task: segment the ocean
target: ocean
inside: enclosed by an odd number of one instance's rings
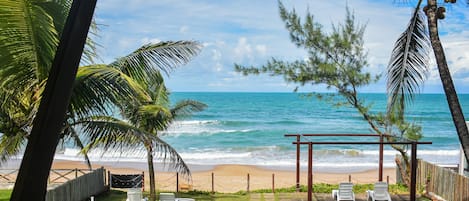
[[[174,147],[188,165],[211,166],[221,164],[236,164],[253,165],[276,169],[295,170],[296,146],[291,143],[296,139],[284,137],[285,134],[334,134],[373,133],[368,124],[357,112],[353,107],[335,107],[323,101],[297,93],[238,93],[216,92],[176,92],[171,94],[171,99],[173,103],[180,100],[187,99],[197,100],[208,105],[207,109],[189,117],[176,121],[167,131],[163,132],[161,138]],[[460,146],[444,94],[422,94],[417,96],[412,105],[408,106],[407,119],[422,126],[424,136],[420,141],[431,141],[433,145],[418,145],[418,158],[439,164],[458,164],[460,155]],[[359,171],[378,168],[378,145],[314,145],[313,162],[315,171],[334,172],[346,169],[350,171]],[[112,156],[92,156],[92,160],[104,161],[139,162],[145,163],[144,153],[140,156],[120,153]],[[362,94],[361,96],[368,104],[372,104],[372,112],[384,112],[386,105],[386,94]],[[373,137],[326,137],[314,138],[315,141],[378,141]],[[390,147],[385,147],[384,167],[395,167],[394,159],[397,152]],[[458,95],[465,115],[469,116],[469,94]],[[71,159],[76,158],[76,150],[70,148],[55,157],[59,159]],[[307,168],[307,147],[303,146],[301,153],[301,168]],[[304,142],[312,138],[302,138]]]

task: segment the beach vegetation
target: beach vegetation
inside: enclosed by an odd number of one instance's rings
[[[175,119],[185,117],[194,112],[202,111],[207,105],[193,100],[185,100],[178,102],[172,108],[170,105],[169,94],[161,78],[158,82],[140,82],[140,87],[145,94],[144,98],[135,102],[123,103],[119,109],[123,119],[112,118],[107,116],[92,116],[81,121],[76,125],[83,128],[84,135],[90,137],[89,142],[86,146],[83,152],[88,152],[94,149],[100,148],[105,152],[123,150],[139,150],[139,148],[144,147],[146,154],[149,174],[150,190],[150,200],[156,200],[156,190],[154,160],[159,157],[164,163],[169,163],[169,167],[186,176],[190,176],[190,169],[172,146],[168,144],[161,139],[161,132],[166,130]]]
[[[316,97],[337,107],[353,107],[368,124],[373,132],[385,136],[386,140],[390,142],[406,140],[418,140],[421,136],[421,128],[418,124],[408,122],[404,117],[404,107],[392,107],[385,112],[371,112],[372,104],[367,103],[359,94],[359,89],[378,81],[381,75],[372,75],[364,69],[368,66],[367,57],[367,51],[364,47],[363,35],[367,26],[356,23],[354,14],[347,6],[345,19],[343,23],[333,24],[330,32],[325,31],[322,25],[316,22],[314,16],[308,12],[303,20],[294,10],[290,11],[279,0],[279,10],[280,16],[290,34],[290,39],[297,47],[305,50],[309,58],[293,61],[284,61],[273,58],[260,67],[235,64],[235,70],[246,75],[267,74],[271,76],[282,76],[286,82],[292,82],[298,84],[295,90],[306,85],[319,86],[324,86],[328,89],[337,93],[310,93],[310,96]],[[390,145],[401,154],[404,161],[410,168],[410,161],[407,155],[407,146]],[[395,79],[395,85],[399,81],[408,81]],[[393,96],[390,100],[400,99]],[[405,173],[405,168],[400,171]]]
[[[109,64],[97,64],[97,49],[92,37],[96,36],[97,26],[93,23],[76,77],[68,111],[60,134],[62,143],[70,141],[81,149],[90,168],[91,164],[87,152],[99,144],[106,148],[122,149],[136,143],[144,142],[148,155],[160,157],[185,175],[189,174],[188,168],[174,149],[159,138],[156,132],[163,130],[177,117],[202,109],[205,105],[195,101],[187,100],[176,104],[173,108],[169,107],[168,91],[164,85],[161,73],[169,74],[171,70],[190,61],[201,50],[201,45],[194,41],[174,41],[145,44],[133,52]],[[0,1],[0,135],[0,159],[4,161],[21,153],[28,138],[44,89],[55,53],[71,4],[71,0],[44,1],[28,0],[24,1]]]

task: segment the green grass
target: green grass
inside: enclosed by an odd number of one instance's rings
[[[193,198],[199,201],[250,201],[250,195],[244,191],[240,191],[236,193],[211,193],[203,191],[190,191],[188,192],[181,192],[177,194],[177,197],[184,197]],[[127,197],[126,191],[116,190],[111,190],[111,191],[104,193],[100,195],[95,198],[96,201],[125,201]],[[339,185],[325,184],[314,184],[313,188],[315,193],[331,193],[333,189],[337,189]],[[354,193],[365,193],[369,189],[373,189],[373,184],[355,184],[354,187]],[[407,188],[401,185],[392,184],[389,191],[393,194],[403,194],[408,193]],[[12,190],[0,190],[0,201],[8,201],[10,198]],[[291,193],[296,192],[296,188],[294,187],[275,189],[276,193]],[[273,191],[270,189],[263,189],[259,190],[251,191],[251,193],[261,193],[261,198],[263,195],[263,193],[270,193]],[[307,192],[307,186],[301,186],[301,192]],[[148,192],[144,192],[143,196],[148,198]]]
[[[331,193],[333,189],[338,189],[338,184],[329,184],[319,183],[313,185],[313,192],[316,193]],[[408,188],[400,184],[392,184],[390,185],[389,186],[389,192],[392,194],[399,194],[408,193]],[[356,193],[366,193],[366,190],[372,190],[373,188],[373,184],[354,184],[353,191]],[[296,188],[297,187],[293,186],[292,187],[286,188],[275,189],[275,192],[286,193],[291,193],[296,192]],[[256,190],[250,192],[257,193],[270,193],[273,191],[270,189],[259,189],[261,190]],[[307,192],[307,186],[303,185],[300,186],[300,191],[303,192]]]
[[[11,196],[12,190],[10,189],[0,189],[0,201],[9,201]]]
[[[188,192],[181,192],[177,194],[177,197],[184,197],[193,198],[199,201],[250,201],[250,195],[244,191],[240,191],[236,193],[213,193],[202,191],[190,191]],[[95,201],[125,201],[126,197],[126,192],[118,190],[111,190],[111,191],[102,195],[97,197]],[[314,184],[313,188],[315,193],[331,193],[333,189],[338,189],[338,185],[326,184]],[[408,193],[407,188],[401,185],[393,184],[389,188],[390,193],[395,194],[404,194]],[[373,189],[373,184],[355,184],[354,187],[354,193],[366,193],[366,190]],[[276,195],[276,198],[279,193],[292,193],[296,192],[296,188],[294,187],[275,189]],[[264,193],[272,193],[272,189],[261,189],[257,190],[251,191],[251,193],[261,193],[261,201]],[[301,186],[301,192],[307,192],[307,186]],[[144,197],[148,197],[148,192],[144,192]]]
[[[177,194],[177,197],[184,197],[193,198],[197,200],[198,201],[248,201],[250,197],[246,194],[240,193],[229,194],[221,193],[216,193],[212,194],[208,192],[198,191],[191,191],[189,192],[181,192]],[[125,201],[127,196],[125,191],[117,190],[112,190],[108,192],[96,197],[95,200],[98,201]],[[148,192],[144,192],[143,196],[148,198]]]

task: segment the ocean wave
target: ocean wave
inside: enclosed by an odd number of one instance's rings
[[[280,146],[260,146],[258,147],[220,148],[191,148],[179,151],[180,155],[187,164],[201,165],[241,164],[292,169],[296,166],[296,150],[287,150]],[[371,150],[354,150],[314,150],[313,155],[314,159],[313,163],[316,170],[326,171],[347,170],[352,169],[358,171],[377,168],[378,164],[378,155],[379,151]],[[112,150],[105,152],[98,150],[88,153],[92,162],[146,162],[146,156],[144,152],[133,150]],[[419,150],[418,157],[431,162],[439,164],[456,164],[459,153],[459,150]],[[64,152],[55,156],[56,159],[80,161],[84,160],[78,149],[66,148]],[[396,152],[392,150],[385,150],[384,167],[395,167],[394,158]],[[307,152],[301,151],[301,167],[306,168],[308,161]],[[160,161],[155,158],[155,162]]]

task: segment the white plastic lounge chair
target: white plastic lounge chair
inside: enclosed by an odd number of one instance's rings
[[[195,201],[194,199],[190,198],[175,198],[175,194],[173,193],[160,193],[159,196],[159,200],[162,201]]]
[[[142,199],[142,189],[140,188],[131,188],[127,190],[127,197],[126,201],[141,201]]]
[[[367,190],[367,194],[368,200],[377,201],[392,201],[390,195],[388,191],[388,184],[385,182],[376,182],[374,186],[374,190]]]
[[[159,196],[159,200],[162,201],[175,201],[176,197],[175,199],[175,194],[173,193],[160,193]]]
[[[348,201],[355,201],[355,196],[353,192],[353,183],[340,183],[339,185],[339,189],[337,190],[333,190],[332,193],[334,200],[339,201],[347,200]]]

